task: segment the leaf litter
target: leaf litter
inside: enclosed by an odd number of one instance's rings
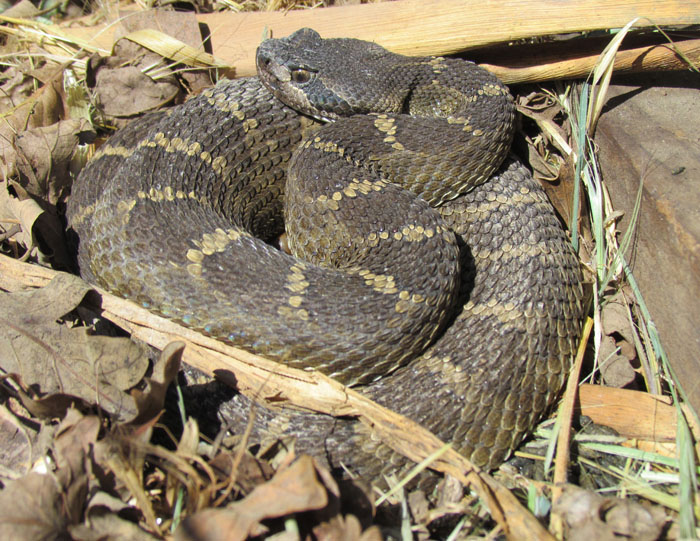
[[[72,538],[77,539],[243,539],[262,536],[280,539],[380,539],[383,534],[426,539],[437,536],[455,538],[479,532],[495,537],[506,531],[471,492],[464,493],[461,480],[448,476],[444,489],[435,496],[398,488],[389,505],[375,510],[365,493],[355,498],[366,501],[363,510],[345,513],[337,481],[309,456],[296,457],[293,450],[262,459],[246,450],[246,438],[228,438],[223,430],[213,441],[202,435],[180,401],[182,427],[162,425],[162,414],[180,368],[183,344],[170,343],[156,359],[144,344],[119,335],[98,318],[94,295],[81,281],[60,275],[43,288],[18,291],[25,277],[0,275],[2,327],[0,331],[0,381],[5,398],[0,431],[8,444],[2,455],[0,503],[0,537],[22,539]],[[124,19],[122,36],[109,57],[87,57],[69,43],[62,45],[91,102],[75,105],[66,91],[64,64],[34,42],[12,35],[5,52],[25,51],[0,76],[2,86],[0,140],[4,182],[0,195],[0,230],[2,249],[13,256],[70,268],[69,258],[62,251],[60,215],[86,142],[127,122],[131,117],[184,99],[185,91],[197,92],[217,76],[205,67],[226,68],[204,54],[195,18],[160,12]],[[614,433],[580,436],[611,442],[609,450],[577,461],[610,477],[587,484],[603,494],[567,485],[552,502],[548,472],[533,472],[529,479],[505,466],[497,476],[517,492],[537,517],[560,516],[569,539],[588,537],[643,539],[672,538],[678,534],[674,516],[678,509],[664,499],[664,492],[646,490],[645,476],[673,475],[674,467],[655,468],[643,460],[620,459],[604,462],[630,441]],[[567,224],[577,216],[569,214],[577,148],[564,98],[570,90],[557,87],[520,95],[520,109],[539,128],[525,135],[535,172],[546,183],[550,197]],[[633,296],[614,289],[602,306],[600,339],[591,374],[609,385],[623,387],[638,384],[647,367],[650,336],[638,336],[639,313]],[[382,514],[400,514],[396,531],[370,526]],[[156,39],[164,27],[187,55],[167,54],[168,41]],[[594,242],[584,226],[582,253]],[[527,538],[527,528],[507,532],[515,538]],[[86,111],[97,124],[95,129],[86,119]],[[153,443],[157,434],[166,443]],[[602,495],[612,490],[621,497]],[[586,115],[591,124],[597,113]]]

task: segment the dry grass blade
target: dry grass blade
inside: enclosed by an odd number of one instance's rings
[[[159,31],[151,29],[142,29],[129,33],[125,38],[146,48],[164,57],[188,66],[208,68],[212,67],[217,68],[227,68],[228,66],[218,60],[211,54],[198,50],[187,44],[169,35]]]
[[[405,476],[387,492],[377,499],[374,503],[375,506],[379,506],[383,502],[401,490],[407,483],[421,472],[426,469],[452,447],[450,443],[446,443],[439,449],[431,454],[418,464]]]
[[[109,51],[62,30],[56,25],[48,24],[26,19],[22,19],[0,15],[0,22],[8,23],[17,27],[0,26],[0,32],[16,34],[48,48],[52,46],[64,51],[68,49],[73,50],[82,50],[91,53],[99,53],[104,55],[108,55]]]
[[[593,72],[592,90],[588,110],[588,115],[586,119],[586,125],[589,133],[593,133],[596,124],[605,102],[607,91],[613,71],[615,57],[622,41],[631,27],[640,19],[635,18],[622,28],[606,47],[601,55],[600,59]]]
[[[643,297],[625,259],[624,251],[631,241],[631,227],[619,244],[616,229],[616,217],[608,191],[602,179],[594,145],[590,138],[603,107],[613,68],[615,55],[625,34],[636,21],[632,21],[621,30],[606,48],[594,70],[591,84],[584,83],[579,106],[569,104],[565,106],[570,115],[573,133],[577,134],[576,176],[579,182],[585,187],[594,244],[593,254],[594,282],[593,294],[594,340],[594,363],[598,362],[603,331],[601,316],[602,310],[622,280],[626,279],[631,291],[637,319],[635,327],[641,336],[634,336],[634,344],[645,345],[644,357],[657,364],[659,371],[666,374],[668,385],[677,413],[676,448],[679,453],[679,473],[675,487],[676,502],[672,508],[667,501],[674,496],[647,488],[648,483],[636,483],[631,491],[638,491],[639,486],[645,486],[645,497],[679,511],[679,522],[681,536],[691,538],[695,537],[694,499],[698,491],[692,437],[685,420],[681,406],[682,387],[674,376],[660,342],[656,328],[646,308]],[[641,187],[632,213],[631,222],[635,222],[640,207]],[[586,93],[590,89],[590,98]]]
[[[594,321],[589,317],[585,322],[581,339],[572,370],[570,372],[564,396],[559,408],[554,433],[557,439],[557,444],[555,465],[552,494],[552,499],[556,500],[561,494],[562,487],[567,480],[567,471],[569,463],[569,449],[572,419],[580,372],[588,340]],[[550,530],[554,532],[557,537],[561,538],[563,531],[563,525],[558,515],[552,514],[550,525]]]

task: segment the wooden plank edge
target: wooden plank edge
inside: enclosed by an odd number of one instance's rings
[[[652,395],[645,392],[586,384],[581,384],[579,388],[579,402],[577,406],[578,413],[587,416],[597,423],[612,428],[625,437],[660,442],[675,442],[676,437],[677,419],[676,409],[669,397]],[[696,442],[700,442],[700,428],[694,421],[694,415],[686,415]]]
[[[255,50],[265,35],[285,36],[302,27],[312,27],[325,37],[352,37],[376,42],[397,53],[412,55],[438,55],[453,54],[473,48],[525,38],[552,34],[621,27],[633,19],[639,18],[636,26],[700,24],[700,0],[691,0],[681,3],[668,0],[636,0],[622,3],[610,0],[505,0],[496,4],[477,0],[401,0],[394,2],[345,6],[286,12],[221,13],[197,15],[198,21],[207,25],[210,32],[210,45],[216,58],[234,67],[238,76],[255,75]],[[116,24],[97,27],[67,27],[62,29],[64,33],[105,49],[111,49]]]

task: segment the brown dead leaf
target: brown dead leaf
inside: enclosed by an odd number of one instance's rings
[[[100,111],[109,117],[120,118],[128,117],[159,108],[173,100],[178,94],[180,89],[175,78],[169,70],[164,59],[158,55],[132,42],[122,39],[115,44],[112,56],[105,58],[94,56],[88,64],[88,82],[94,93],[96,104]],[[157,68],[158,79],[151,78],[148,73],[154,73]]]
[[[148,111],[156,109],[170,102],[179,92],[178,86],[173,81],[155,81],[143,73],[137,66],[126,66],[117,68],[99,70],[96,77],[96,94],[98,102],[106,115],[117,117],[129,117]]]
[[[78,278],[67,274],[60,274],[43,289],[0,294],[0,361],[0,366],[7,373],[18,374],[26,386],[31,386],[33,391],[44,395],[58,393],[77,397],[96,404],[121,419],[133,417],[135,410],[134,400],[125,391],[140,381],[148,365],[148,360],[141,348],[127,338],[119,337],[96,337],[89,334],[85,327],[71,328],[55,321],[75,308],[90,287]]]
[[[59,485],[53,476],[36,473],[32,472],[26,476],[11,482],[0,492],[0,539],[15,539],[50,540],[67,538],[66,526],[67,522],[62,509],[62,493]]]
[[[0,125],[0,155],[4,156],[7,152],[6,147],[12,147],[16,135],[28,129],[53,125],[64,117],[64,110],[62,98],[62,77],[56,77],[53,81],[43,86],[24,99],[19,100],[24,94],[20,94],[7,105],[8,109],[3,112],[3,121]],[[32,84],[29,88],[33,88],[33,78],[28,78]]]
[[[609,336],[616,332],[628,342],[633,342],[634,330],[631,325],[628,307],[628,303],[623,294],[617,294],[606,301],[601,314],[603,332]]]
[[[634,380],[636,375],[632,363],[636,357],[636,352],[633,343],[635,332],[631,324],[627,300],[622,292],[618,292],[606,302],[603,307],[601,316],[604,335],[601,342],[600,351],[600,370],[607,386],[622,388]]]
[[[43,455],[44,448],[38,445],[38,435],[37,431],[25,426],[22,421],[11,412],[9,406],[3,405],[0,409],[0,470],[3,478],[17,478],[27,473],[36,459]]]
[[[378,527],[374,526],[369,528],[363,532],[359,521],[355,516],[351,515],[344,516],[338,515],[327,521],[313,528],[314,537],[318,541],[382,541],[382,536]]]
[[[327,473],[321,474],[322,469],[311,457],[304,455],[287,468],[279,472],[268,482],[255,488],[247,497],[220,510],[204,510],[188,518],[180,525],[175,534],[175,539],[182,541],[198,540],[202,541],[225,540],[230,541],[246,539],[250,535],[258,535],[263,532],[260,522],[265,519],[285,516],[296,513],[324,508],[329,500],[328,489],[321,481],[320,474],[325,478]]]
[[[10,194],[8,188],[9,186],[7,182],[0,182],[0,227],[4,233],[8,233],[12,231],[12,226],[15,225],[14,232],[10,238],[24,248],[29,249],[34,245],[32,232],[37,219],[41,216],[44,211],[40,205],[34,199],[28,198],[23,200]]]
[[[74,478],[84,473],[85,469],[84,461],[90,452],[91,447],[96,442],[101,425],[99,418],[93,415],[85,416],[73,409],[68,411],[58,428],[54,441],[54,453],[58,469],[70,472],[70,477]]]
[[[249,493],[257,486],[267,481],[272,477],[274,472],[268,463],[257,459],[248,452],[244,452],[237,464],[235,454],[229,451],[220,451],[209,463],[209,465],[217,476],[219,481],[228,481],[233,476],[235,476],[235,483],[242,493]],[[235,472],[232,470],[235,464],[237,467]]]
[[[9,116],[15,108],[24,102],[31,96],[35,89],[35,82],[33,78],[26,75],[23,70],[15,66],[10,66],[2,74],[2,84],[0,84],[0,113],[4,116]]]
[[[139,516],[138,510],[114,496],[103,491],[97,491],[90,499],[87,505],[84,523],[69,527],[72,538],[77,541],[120,541],[126,539],[136,541],[148,541],[157,539],[139,527],[135,522],[127,520],[122,516],[128,514]]]
[[[88,491],[89,471],[88,458],[92,446],[96,442],[100,427],[100,420],[95,416],[89,416],[85,417],[75,409],[70,409],[61,423],[54,442],[54,453],[57,469],[56,476],[63,488],[63,498],[64,512],[68,518],[69,522],[75,524],[81,521]]]
[[[588,541],[592,539],[603,541],[625,539],[632,541],[654,541],[659,538],[668,520],[661,507],[646,506],[628,499],[606,498],[590,491],[569,485],[564,488],[562,496],[553,502],[553,512],[561,516],[568,530],[566,538],[571,541]]]
[[[570,134],[566,126],[562,121],[564,117],[561,105],[552,95],[546,92],[531,92],[530,94],[518,96],[518,110],[524,116],[530,119],[537,125],[537,130],[524,128],[527,144],[528,160],[533,170],[533,175],[542,182],[547,194],[558,212],[567,223],[570,218],[573,187],[573,169],[569,159],[569,148]]]
[[[121,541],[125,540],[134,541],[154,541],[162,538],[153,536],[142,529],[134,522],[124,519],[113,513],[105,514],[93,514],[87,523],[69,527],[71,541]]]
[[[85,119],[71,120],[60,121],[51,125],[34,128],[23,131],[14,136],[9,144],[3,146],[2,159],[5,165],[5,178],[16,177],[19,184],[31,195],[46,201],[53,205],[63,200],[72,181],[72,177],[69,170],[70,161],[78,145],[93,141],[95,134],[89,122]]]
[[[601,340],[600,348],[599,352],[600,356],[600,371],[604,381],[607,386],[621,388],[627,386],[635,380],[636,373],[630,363],[630,359],[623,355],[617,345],[614,339],[609,336],[603,336]]]
[[[149,378],[145,378],[146,389],[132,389],[131,394],[139,414],[128,422],[132,427],[145,424],[157,417],[164,407],[167,389],[176,377],[180,369],[182,354],[185,346],[183,342],[176,341],[168,344],[161,353],[153,369],[153,375]]]
[[[153,29],[163,32],[200,51],[205,51],[201,30],[195,14],[191,12],[179,12],[162,9],[154,9],[136,12],[138,13],[129,12],[129,16],[120,17],[120,26],[115,33],[115,41],[135,31]],[[185,71],[179,74],[186,82],[190,92],[196,93],[211,85],[213,81],[206,69]]]
[[[0,182],[0,232],[14,247],[17,254],[24,250],[29,254],[36,256],[39,262],[47,264],[50,260],[54,267],[69,270],[72,266],[72,259],[66,250],[63,230],[63,226],[57,214],[56,208],[28,195],[22,187],[13,182]]]
[[[121,15],[129,15],[120,17],[120,26],[115,33],[115,41],[132,32],[145,29],[156,29],[178,39],[192,47],[203,50],[202,37],[197,18],[193,12],[178,12],[162,9],[143,10],[136,13],[130,11],[121,13]]]
[[[3,12],[3,15],[7,17],[20,18],[25,18],[29,19],[39,14],[40,12],[32,3],[30,0],[22,0]]]

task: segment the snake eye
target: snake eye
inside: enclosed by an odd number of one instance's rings
[[[296,68],[291,70],[291,80],[295,83],[301,84],[306,83],[311,79],[312,73],[308,70],[301,68]]]

